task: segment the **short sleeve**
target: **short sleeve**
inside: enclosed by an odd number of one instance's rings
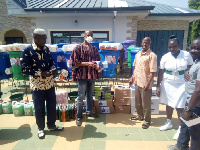
[[[161,58],[160,65],[160,69],[165,69],[165,55]]]
[[[190,53],[187,52],[188,56],[188,65],[192,65],[193,64],[193,60],[190,54]]]
[[[155,53],[151,53],[150,58],[150,72],[157,72],[157,55]]]

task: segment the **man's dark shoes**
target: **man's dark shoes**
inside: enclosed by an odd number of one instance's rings
[[[40,139],[44,139],[45,137],[44,130],[39,130],[38,133],[38,138]]]
[[[63,131],[64,129],[64,127],[54,126],[56,127],[52,128],[48,127],[49,130],[52,131]]]
[[[77,118],[76,120],[76,124],[77,126],[81,126],[82,125],[82,121],[81,118]]]
[[[86,116],[91,117],[97,118],[100,117],[96,114],[92,113],[88,113],[87,115],[86,113]]]

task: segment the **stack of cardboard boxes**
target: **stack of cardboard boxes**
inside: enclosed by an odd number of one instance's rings
[[[109,86],[95,86],[95,91],[94,91],[95,93],[94,106],[97,113],[112,113],[116,112],[114,110],[113,101],[111,97],[111,87]]]
[[[127,86],[121,86],[117,85],[119,86],[116,85],[114,91],[114,100],[115,112],[118,113],[125,113],[130,114],[130,108],[131,108],[130,106],[131,102],[130,104],[131,98],[130,100],[131,96],[131,89]]]

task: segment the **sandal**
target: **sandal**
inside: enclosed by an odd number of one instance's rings
[[[143,123],[142,126],[143,129],[148,129],[150,125],[150,123]]]
[[[135,116],[137,117],[131,117],[131,120],[136,120],[143,121],[143,118],[139,116]]]

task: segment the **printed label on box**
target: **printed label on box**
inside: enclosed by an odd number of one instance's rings
[[[108,107],[101,107],[101,113],[110,113],[110,108]]]
[[[107,101],[99,101],[99,106],[107,106]]]

